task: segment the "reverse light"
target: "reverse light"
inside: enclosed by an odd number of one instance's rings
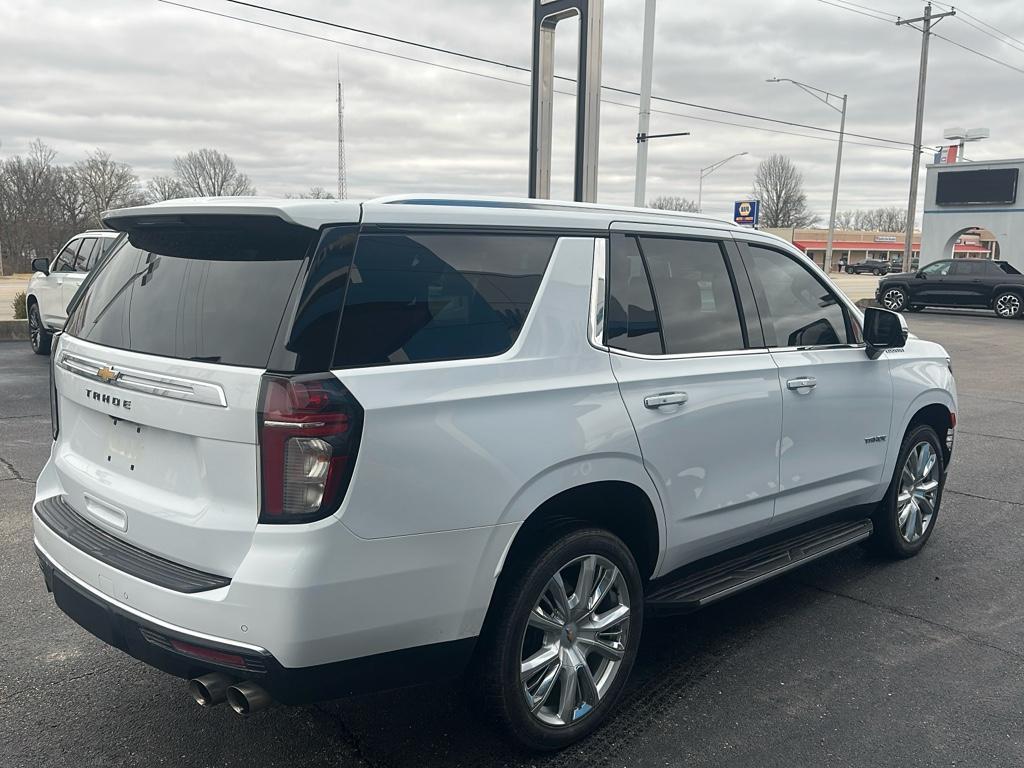
[[[259,430],[261,458],[262,498],[260,523],[291,523],[308,522],[326,517],[338,509],[346,493],[354,464],[361,433],[363,410],[351,393],[333,375],[277,376],[268,374],[263,377],[260,398]]]

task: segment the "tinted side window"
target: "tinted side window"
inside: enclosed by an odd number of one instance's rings
[[[96,238],[84,238],[74,264],[74,271],[79,272],[84,272],[88,271],[90,261],[97,242]]]
[[[606,312],[606,343],[614,348],[641,354],[659,355],[664,353],[664,346],[650,284],[636,238],[631,236],[613,235],[611,239],[610,263]]]
[[[661,322],[666,354],[679,354],[737,350],[745,347],[742,327],[732,282],[720,242],[662,237],[641,237],[640,244],[653,287]]]
[[[990,262],[994,267],[996,272],[1013,275],[1019,275],[1022,273],[1007,262]]]
[[[928,265],[920,270],[921,272],[930,276],[944,276],[949,273],[952,262],[945,261]]]
[[[817,346],[849,343],[845,310],[834,293],[821,282],[803,265],[781,252],[753,245],[748,245],[748,270],[756,292],[767,342],[771,346]]]
[[[507,351],[517,338],[533,302],[555,244],[554,236],[486,233],[411,233],[403,234],[364,234],[359,237],[345,298],[334,361],[336,366],[363,366],[491,356]]]
[[[62,249],[57,258],[51,271],[56,272],[69,272],[74,270],[74,262],[82,240],[77,238],[70,242]]]
[[[129,233],[128,241],[105,261],[78,301],[66,330],[72,335],[100,344],[148,354],[262,368],[266,366],[286,306],[310,245],[317,235],[314,231],[277,222],[264,225],[255,220],[236,227],[216,226],[169,230],[157,229]]]

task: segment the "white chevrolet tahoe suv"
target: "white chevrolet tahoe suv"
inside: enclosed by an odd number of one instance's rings
[[[90,270],[96,266],[107,253],[120,233],[109,230],[89,230],[70,239],[52,260],[42,257],[34,259],[32,263],[33,273],[26,291],[26,303],[30,342],[34,353],[42,355],[49,354],[53,333],[63,327],[67,317],[67,307]]]
[[[197,702],[252,712],[272,702],[299,703],[460,675],[515,741],[539,750],[563,747],[595,729],[614,706],[634,663],[645,615],[690,611],[858,541],[900,558],[920,552],[935,528],[953,441],[957,398],[948,356],[939,345],[910,336],[900,315],[877,308],[861,313],[806,256],[778,238],[697,215],[543,201],[433,196],[385,198],[368,202],[237,199],[186,200],[110,212],[104,222],[127,235],[79,292],[52,355],[53,450],[36,484],[34,539],[47,585],[62,611],[104,641],[186,680]]]

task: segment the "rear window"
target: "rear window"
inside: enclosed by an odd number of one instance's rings
[[[369,366],[492,356],[506,352],[516,340],[533,303],[557,238],[548,234],[468,233],[442,233],[362,234],[359,239],[343,307],[334,360],[337,367]]]
[[[266,367],[284,311],[306,255],[318,233],[275,221],[249,220],[242,226],[204,226],[193,228],[161,228],[134,231],[99,269],[72,313],[65,330],[72,336],[106,346],[167,357],[262,368]]]

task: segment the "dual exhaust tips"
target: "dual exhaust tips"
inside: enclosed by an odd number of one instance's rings
[[[261,686],[249,681],[235,682],[220,673],[211,673],[188,681],[188,692],[200,706],[211,707],[226,701],[235,713],[245,716],[261,710],[273,703],[268,693]]]

